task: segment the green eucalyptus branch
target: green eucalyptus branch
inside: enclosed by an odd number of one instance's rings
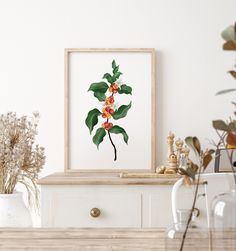
[[[236,21],[234,25],[231,25],[225,29],[223,31],[221,35],[225,42],[223,45],[223,50],[232,51],[236,51]],[[236,88],[232,88],[228,89],[222,90],[216,93],[216,95],[220,95],[228,93],[235,91],[236,91]],[[236,78],[236,68],[235,65],[233,70],[229,70],[228,72],[235,80]]]

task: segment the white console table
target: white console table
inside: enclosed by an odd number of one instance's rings
[[[41,190],[41,209],[42,227],[77,227],[81,228],[88,227],[111,228],[115,227],[128,228],[138,228],[167,227],[171,225],[173,221],[171,207],[171,190],[173,185],[177,179],[153,178],[138,179],[128,178],[119,178],[117,174],[90,174],[58,173],[48,176],[40,180]],[[209,181],[208,197],[210,202],[214,195],[227,190],[227,184],[221,181],[221,185],[219,186],[220,179],[217,175],[213,177],[211,175],[203,178]],[[198,226],[206,227],[206,209],[204,197],[199,197],[196,207],[200,209],[200,215],[197,221]],[[193,192],[190,188],[185,194],[184,188],[179,198],[181,208],[188,208],[192,205]],[[199,192],[204,193],[203,189]]]

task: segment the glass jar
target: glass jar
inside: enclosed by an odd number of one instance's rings
[[[177,210],[179,222],[172,225],[171,227],[167,229],[166,233],[165,248],[166,251],[173,250],[179,250],[181,245],[182,239],[182,237],[186,228],[187,223],[191,210],[189,209],[179,209]],[[194,220],[194,214],[189,225],[189,231],[190,231],[197,228],[196,227]],[[188,236],[186,236],[185,243],[188,244]]]
[[[212,202],[211,211],[211,218],[212,240],[212,250],[218,250],[220,244],[222,250],[227,247],[231,247],[233,251],[236,250],[236,244],[235,240],[231,234],[236,228],[236,186],[235,182],[233,178],[233,174],[225,174],[230,188],[229,191],[215,196]],[[229,235],[225,233],[228,231]]]
[[[223,229],[236,228],[236,189],[234,188],[227,192],[222,194],[217,195],[213,200],[212,205],[212,210],[211,214],[212,218],[212,228],[217,229]]]

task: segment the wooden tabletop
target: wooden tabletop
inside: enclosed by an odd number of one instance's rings
[[[40,179],[37,184],[44,185],[172,185],[176,182],[179,177],[175,175],[172,176],[174,177],[160,176],[153,178],[147,177],[149,178],[121,178],[119,173],[82,173],[70,172],[66,173],[60,172],[62,173],[55,173]]]
[[[78,229],[72,228],[62,229],[25,228],[19,229],[9,228],[0,228],[0,250],[8,251],[9,250],[16,250],[20,251],[27,250],[33,251],[44,250],[74,251],[77,250],[86,251],[90,250],[103,251],[157,251],[164,250],[168,246],[166,250],[177,251],[182,237],[182,233],[176,236],[175,240],[171,239],[167,239],[166,230],[154,228],[150,229],[130,229],[126,228],[120,229],[115,229],[111,228],[107,229]],[[206,230],[195,230],[188,232],[184,250],[192,251],[197,250],[206,251],[211,250],[209,246],[213,245],[213,250],[220,250],[229,251],[236,250],[236,230],[232,231],[216,232],[210,232]]]

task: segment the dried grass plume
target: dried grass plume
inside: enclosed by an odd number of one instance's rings
[[[23,116],[17,117],[16,113],[10,112],[0,116],[0,193],[5,194],[9,194],[13,193],[17,183],[23,184],[28,192],[29,200],[33,195],[38,201],[38,189],[36,184],[39,172],[40,172],[45,162],[44,148],[36,144],[35,143],[35,137],[37,134],[37,129],[39,118],[39,114],[35,112],[32,117]]]

